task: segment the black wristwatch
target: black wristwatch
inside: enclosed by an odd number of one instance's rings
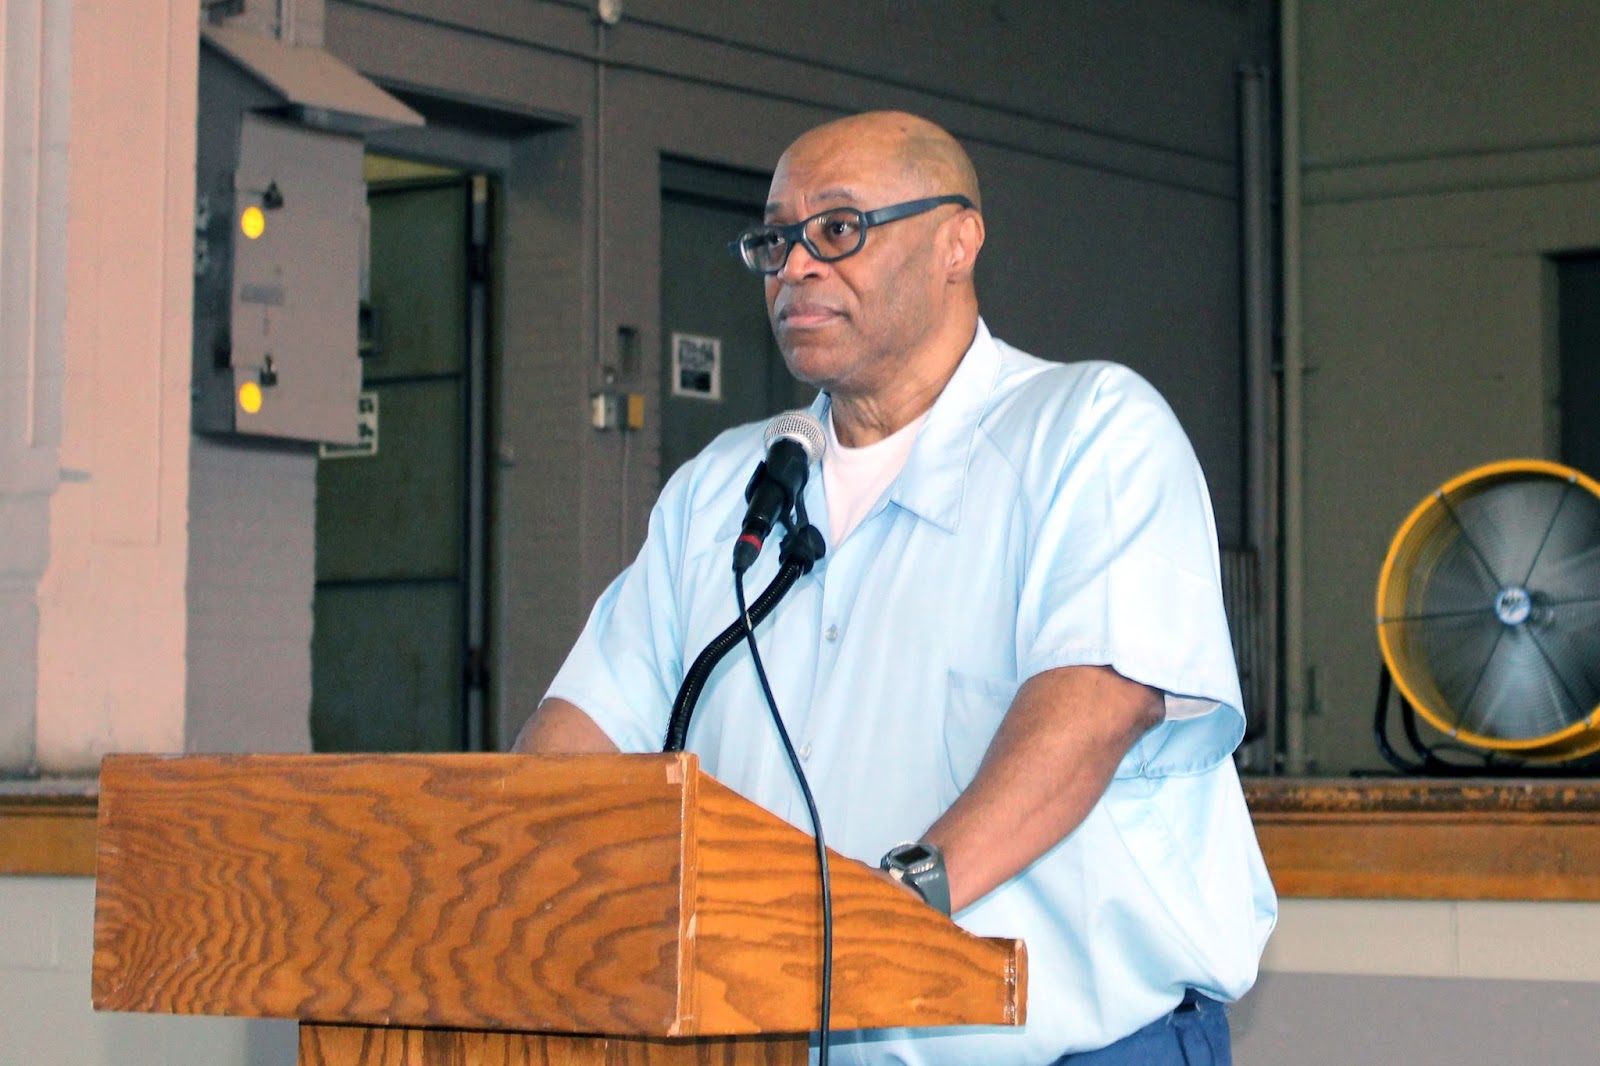
[[[931,906],[948,916],[951,910],[949,886],[943,856],[937,846],[924,842],[907,842],[891,848],[880,861],[880,867],[897,880],[909,885]]]

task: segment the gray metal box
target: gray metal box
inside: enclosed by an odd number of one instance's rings
[[[253,240],[235,228],[230,329],[234,429],[240,433],[347,444],[356,443],[361,370],[357,344],[361,239],[365,197],[361,139],[294,126],[247,114],[242,121],[239,164],[234,179],[236,216],[257,205],[265,229]],[[252,414],[237,399],[252,381],[260,388],[260,408]]]
[[[360,261],[365,192],[362,170],[363,142],[356,137],[315,130],[252,113],[238,113],[237,158],[230,189],[210,201],[202,190],[200,254],[207,270],[217,272],[210,286],[197,265],[197,298],[205,288],[220,297],[225,277],[227,311],[211,316],[211,330],[197,329],[196,427],[201,430],[345,444],[356,443],[361,370],[357,342]]]

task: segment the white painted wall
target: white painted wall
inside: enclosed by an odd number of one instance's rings
[[[154,0],[139,4],[74,4],[72,22],[66,270],[65,371],[61,446],[62,485],[50,501],[48,566],[38,587],[37,761],[50,772],[93,769],[106,751],[182,751],[184,718],[187,513],[196,55],[196,12],[192,1]]]
[[[94,884],[90,878],[0,877],[0,911],[6,932],[0,936],[0,1066],[44,1066],[49,1063],[82,1066],[293,1066],[297,1059],[296,1028],[293,1022],[95,1013],[90,1002]]]
[[[71,6],[35,0],[12,0],[0,5],[0,636],[0,769],[26,769],[34,764],[38,634],[37,586],[46,564],[49,499],[58,484],[66,278],[66,178]]]
[[[1555,456],[1553,278],[1548,255],[1600,245],[1600,126],[1595,125],[1593,86],[1600,83],[1600,19],[1584,0],[1525,0],[1517,4],[1466,5],[1440,0],[1395,5],[1385,0],[1307,0],[1300,4],[1304,166],[1305,507],[1305,634],[1312,715],[1306,725],[1313,773],[1382,765],[1369,733],[1379,662],[1374,612],[1377,576],[1392,537],[1410,510],[1443,481],[1471,467],[1498,459]]]

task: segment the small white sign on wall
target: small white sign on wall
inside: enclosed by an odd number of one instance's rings
[[[671,396],[717,401],[721,401],[721,338],[674,332],[671,336]]]
[[[351,445],[323,443],[319,445],[319,459],[330,459],[372,457],[378,453],[379,399],[376,391],[362,391],[358,398],[358,420],[357,427],[359,442]]]

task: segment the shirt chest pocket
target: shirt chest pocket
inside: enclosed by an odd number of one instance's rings
[[[950,670],[947,682],[943,726],[945,754],[945,803],[946,807],[970,785],[988,748],[1020,686],[1015,680],[983,677]]]

